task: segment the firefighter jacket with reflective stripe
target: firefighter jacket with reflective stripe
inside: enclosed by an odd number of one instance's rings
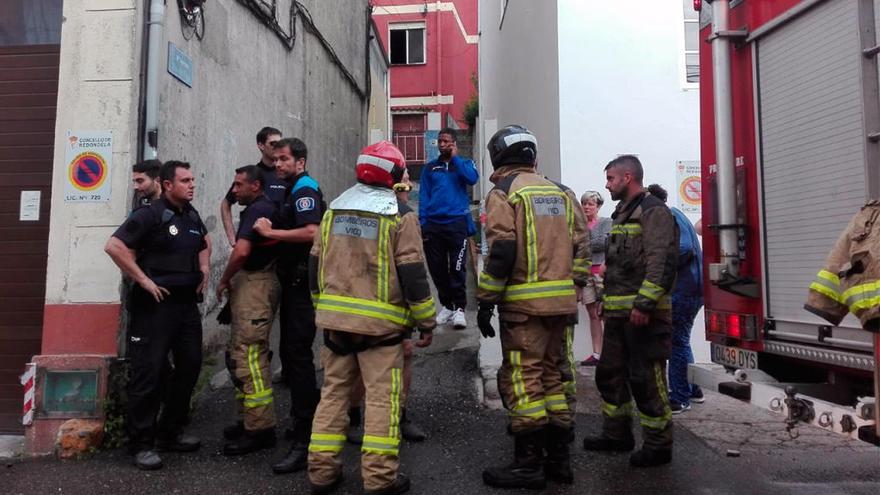
[[[853,218],[838,239],[828,256],[825,264],[809,287],[809,293],[805,309],[825,319],[834,325],[838,325],[847,313],[851,312],[858,317],[864,329],[874,332],[880,331],[880,200],[874,200],[867,203]]]
[[[535,173],[533,167],[516,165],[500,167],[489,179],[496,185],[486,197],[486,221],[485,230],[489,251],[483,270],[479,277],[477,298],[481,302],[500,304],[500,311],[540,316],[572,314],[578,311],[574,285],[586,286],[590,276],[589,241],[585,221],[576,221],[577,202],[559,186]]]
[[[630,200],[620,202],[612,216],[612,227],[608,242],[604,283],[603,312],[606,317],[629,317],[631,310],[635,308],[663,321],[671,321],[671,290],[674,284],[678,264],[679,230],[672,214],[663,201],[643,191]]]
[[[416,327],[424,333],[435,328],[435,308],[428,282],[418,216],[405,205],[399,205],[396,214],[387,214],[351,209],[333,209],[332,206],[324,215],[310,255],[310,285],[316,308],[316,324],[319,328],[374,336],[387,335]]]

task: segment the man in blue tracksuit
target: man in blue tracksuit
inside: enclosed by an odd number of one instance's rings
[[[678,266],[676,280],[672,294],[672,317],[673,321],[672,346],[668,369],[670,393],[669,397],[672,414],[678,414],[691,408],[690,402],[703,402],[703,394],[699,386],[689,384],[687,378],[687,365],[694,362],[690,341],[691,332],[695,317],[703,305],[702,286],[702,251],[696,230],[684,213],[674,207],[670,207],[680,231]],[[650,193],[665,202],[668,193],[660,186],[653,184],[647,188]]]
[[[437,320],[438,326],[452,321],[455,328],[460,329],[467,327],[464,310],[466,305],[466,269],[467,237],[475,233],[475,228],[469,209],[469,199],[467,187],[476,183],[478,179],[478,173],[473,161],[457,156],[456,131],[448,127],[440,131],[438,138],[439,158],[425,165],[420,178],[419,207],[419,216],[428,268],[438,291],[442,307],[438,313]]]

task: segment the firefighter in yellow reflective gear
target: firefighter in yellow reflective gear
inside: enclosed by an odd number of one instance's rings
[[[631,451],[635,445],[632,431],[633,403],[635,399],[644,439],[644,447],[630,456],[630,464],[635,467],[663,465],[671,461],[672,443],[672,416],[667,393],[665,365],[671,351],[671,294],[677,269],[679,233],[674,217],[663,201],[647,193],[642,186],[643,168],[637,157],[623,154],[609,163],[605,169],[608,189],[612,199],[619,201],[614,213],[607,251],[602,310],[606,320],[602,353],[596,370],[596,383],[602,397],[603,427],[600,437],[584,438],[584,449],[594,451]]]
[[[223,449],[224,455],[240,455],[275,446],[276,441],[275,430],[276,421],[271,383],[269,337],[278,301],[279,288],[274,273],[277,255],[276,242],[268,240],[252,229],[258,218],[274,216],[276,206],[263,192],[263,177],[256,166],[250,165],[236,169],[233,191],[239,203],[247,206],[242,212],[234,248],[217,288],[218,301],[228,289],[232,318],[232,330],[226,354],[226,363],[236,390],[236,402],[240,418],[236,426],[227,428],[224,433],[228,440]]]
[[[369,494],[395,494],[407,492],[410,480],[398,470],[404,332],[415,326],[421,331],[417,346],[424,347],[431,343],[433,329],[436,325],[434,303],[428,282],[418,218],[412,210],[398,202],[392,187],[401,180],[405,167],[405,158],[391,142],[383,141],[364,148],[358,158],[356,169],[358,183],[334,200],[325,214],[310,255],[309,271],[310,285],[316,306],[316,324],[324,333],[325,346],[321,350],[324,378],[320,401],[315,415],[309,447],[308,474],[314,493],[329,493],[339,485],[342,474],[339,456],[345,444],[351,388],[362,378],[366,391],[366,409],[361,468],[365,491]]]
[[[495,306],[499,305],[500,331],[503,359],[498,375],[499,390],[510,417],[510,430],[514,437],[514,462],[506,466],[486,469],[482,478],[487,485],[504,488],[543,488],[548,480],[572,484],[568,444],[571,434],[573,415],[566,396],[560,366],[563,356],[565,331],[577,309],[577,295],[590,276],[589,245],[585,222],[575,222],[577,203],[564,187],[550,181],[536,173],[537,141],[534,135],[522,126],[515,125],[502,128],[490,140],[488,147],[495,172],[490,179],[495,185],[486,198],[486,240],[489,245],[489,254],[478,282],[478,323],[483,337],[493,337],[495,332],[491,322]]]
[[[805,309],[825,319],[834,325],[838,325],[848,312],[852,312],[860,321],[864,329],[873,332],[880,332],[880,200],[872,200],[865,205],[852,219],[840,236],[828,256],[825,264],[809,287],[809,294]]]

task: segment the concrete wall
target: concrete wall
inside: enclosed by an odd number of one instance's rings
[[[197,184],[195,206],[200,210],[214,242],[213,279],[218,279],[230,250],[221,231],[218,205],[231,183],[234,167],[258,161],[254,134],[265,124],[283,129],[284,135],[302,137],[310,147],[309,168],[330,199],[354,182],[354,161],[367,139],[367,101],[356,92],[367,92],[367,0],[303,0],[316,26],[355,81],[357,91],[318,40],[304,25],[301,16],[296,22],[296,39],[292,51],[244,5],[235,0],[215,0],[205,5],[206,26],[204,40],[184,40],[176,2],[167,2],[160,74],[159,159],[183,159],[193,164]],[[104,243],[127,215],[131,197],[130,165],[138,160],[137,154],[144,6],[142,0],[84,0],[64,2],[51,218],[43,354],[83,353],[116,354],[121,308],[120,272],[102,250]],[[67,129],[113,131],[112,200],[107,203],[65,203],[63,199],[67,170],[65,144]],[[193,87],[189,88],[166,72],[167,41],[172,42],[193,60]],[[291,1],[278,1],[279,25],[287,26]],[[211,292],[204,309],[211,311],[216,305]],[[206,328],[212,325],[213,317],[206,317]]]
[[[481,141],[474,146],[480,150],[484,184],[493,169],[485,151],[486,143],[498,128],[515,123],[524,125],[537,135],[539,169],[552,179],[560,179],[560,153],[559,148],[560,116],[558,43],[556,2],[510,0],[501,25],[502,3],[497,0],[480,0],[480,39],[479,62]]]
[[[306,29],[301,19],[297,19],[295,43],[291,51],[248,9],[235,0],[218,0],[205,4],[206,26],[204,40],[183,39],[180,15],[170,9],[166,19],[166,38],[192,58],[194,69],[193,87],[189,88],[166,72],[162,72],[159,123],[159,155],[161,159],[181,159],[193,163],[197,184],[195,206],[201,213],[214,241],[212,260],[212,280],[218,281],[231,248],[225,240],[219,216],[219,202],[230,186],[236,167],[260,160],[254,135],[265,124],[280,129],[285,136],[302,138],[309,148],[308,171],[320,183],[328,201],[355,182],[354,165],[359,151],[368,139],[366,101],[360,98],[313,34]],[[311,0],[302,2],[310,12],[314,23],[363,91],[367,91],[367,0]],[[278,23],[286,27],[289,2],[278,2]],[[217,306],[211,293],[206,299],[208,309]],[[239,208],[234,207],[233,216],[237,221]]]
[[[72,352],[87,347],[94,353],[116,353],[115,332],[119,321],[120,279],[119,271],[102,250],[107,238],[125,217],[129,202],[129,170],[137,152],[137,124],[142,20],[141,2],[133,0],[87,0],[64,2],[55,140],[46,299],[42,353],[46,354]],[[104,203],[64,203],[67,168],[65,155],[67,130],[111,130],[113,135],[112,174],[112,201]]]

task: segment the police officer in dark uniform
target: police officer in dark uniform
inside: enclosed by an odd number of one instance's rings
[[[254,228],[266,238],[282,241],[277,271],[281,287],[280,331],[280,355],[291,393],[291,417],[293,421],[292,446],[286,457],[272,466],[274,472],[281,474],[304,470],[307,466],[308,450],[312,421],[320,396],[316,381],[312,346],[316,335],[315,313],[308,284],[308,258],[314,237],[326,208],[318,183],[306,173],[307,147],[301,139],[287,138],[275,144],[275,160],[278,177],[289,182],[289,192],[275,223],[266,218],[259,219]]]
[[[197,211],[191,206],[194,190],[194,179],[188,163],[170,160],[163,165],[160,174],[164,194],[149,206],[136,209],[110,238],[104,249],[122,271],[136,283],[130,295],[131,323],[128,338],[128,355],[131,361],[131,376],[128,386],[128,429],[134,461],[138,468],[150,470],[162,468],[162,462],[155,449],[188,452],[200,448],[200,440],[181,432],[188,418],[191,395],[199,374],[202,360],[202,334],[201,317],[197,305],[207,285],[210,255],[210,243],[207,231]],[[175,366],[168,389],[163,395],[161,377],[170,350]],[[161,403],[163,416],[157,420]]]
[[[278,209],[283,202],[288,188],[287,184],[276,176],[273,145],[283,137],[280,130],[270,127],[264,127],[256,135],[257,146],[261,153],[260,161],[255,164],[259,170],[263,186],[263,191]],[[236,239],[236,232],[233,225],[231,205],[238,203],[232,185],[226,195],[220,202],[221,218],[229,245],[234,246]]]

